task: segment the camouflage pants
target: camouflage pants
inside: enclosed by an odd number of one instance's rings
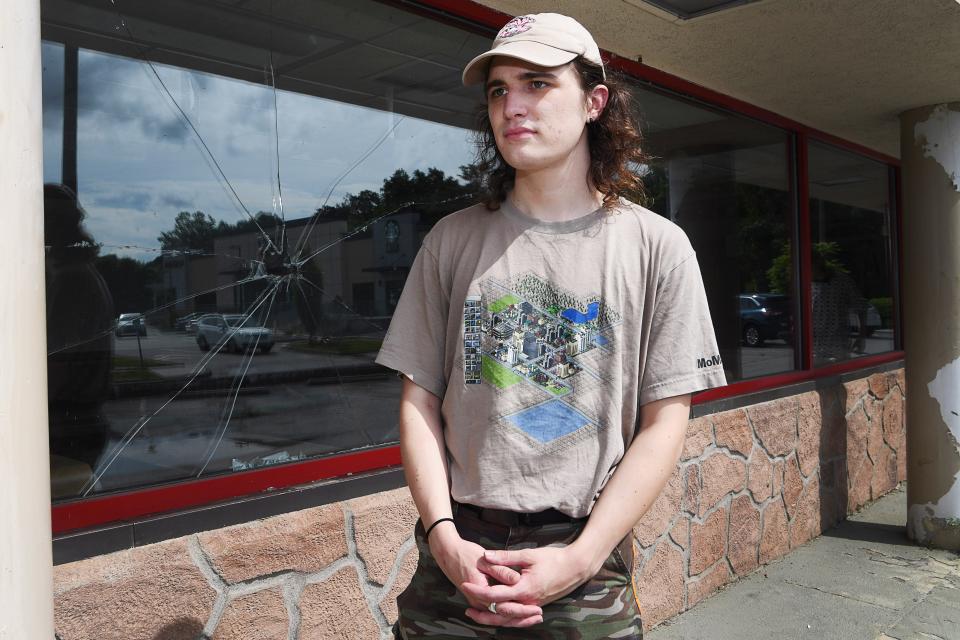
[[[448,580],[431,554],[425,538],[423,524],[418,519],[414,534],[419,553],[419,563],[409,585],[397,598],[399,618],[393,629],[394,638],[400,640],[472,638],[495,638],[499,640],[548,639],[591,640],[605,638],[628,640],[642,640],[643,634],[639,607],[632,578],[634,551],[629,534],[616,546],[596,575],[566,596],[543,606],[543,623],[524,628],[493,627],[480,625],[466,616],[465,610],[470,606],[461,592]],[[482,521],[472,514],[461,511],[454,516],[459,535],[488,549],[526,549],[544,546],[564,546],[574,541],[584,526],[582,522],[531,526],[510,526]]]

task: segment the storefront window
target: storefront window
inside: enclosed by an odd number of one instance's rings
[[[635,93],[645,123],[648,150],[656,159],[647,170],[645,182],[650,200],[648,207],[680,225],[689,237],[698,256],[727,379],[733,381],[792,371],[797,367],[795,332],[794,235],[795,209],[792,178],[790,135],[779,129],[640,87]]]
[[[398,381],[372,362],[422,238],[438,218],[475,201],[476,186],[462,174],[473,160],[471,133],[477,96],[460,85],[460,69],[490,40],[377,2],[327,0],[304,4],[274,3],[237,6],[199,2],[45,2],[43,26],[46,261],[50,436],[54,498],[70,498],[249,469],[397,442]],[[76,111],[65,106],[64,93],[75,91]]]
[[[812,141],[809,145],[811,252],[811,279],[814,367],[863,356],[891,351],[894,347],[895,316],[893,268],[896,263],[892,249],[890,169],[883,164]]]

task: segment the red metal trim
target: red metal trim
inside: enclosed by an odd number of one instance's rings
[[[513,16],[469,0],[429,0],[412,2],[401,0],[380,0],[378,1],[396,6],[405,10],[417,13],[417,4],[427,7],[433,10],[448,13],[458,18],[475,22],[498,31]]]
[[[52,526],[54,534],[101,525],[174,510],[180,510],[262,492],[311,483],[321,480],[400,465],[401,461],[399,445],[243,472],[231,473],[211,478],[183,482],[57,504],[52,507]]]
[[[708,390],[694,395],[692,399],[692,404],[701,404],[712,401],[817,379],[839,375],[878,365],[903,359],[906,354],[902,351],[892,351],[887,353],[861,357],[811,370],[792,372],[729,384],[727,386]]]
[[[801,321],[800,326],[802,333],[800,342],[802,346],[801,357],[802,369],[809,370],[813,368],[813,334],[812,311],[812,255],[810,215],[808,147],[806,135],[801,134],[796,137],[797,149],[797,160],[798,202],[799,260],[793,263],[799,267]]]

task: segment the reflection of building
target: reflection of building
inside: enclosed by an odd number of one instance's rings
[[[322,289],[326,300],[340,299],[353,310],[365,316],[389,316],[398,301],[405,279],[422,239],[418,213],[410,211],[393,215],[362,232],[351,234],[346,216],[329,214],[319,217],[312,225],[310,217],[293,220],[286,223],[286,245],[289,253],[295,253],[301,241],[303,257],[319,251],[302,274],[314,285]],[[176,309],[179,314],[195,310],[207,311],[238,312],[247,309],[266,286],[260,281],[229,287],[254,272],[261,254],[262,236],[258,230],[253,230],[215,237],[213,256],[164,255],[163,266],[164,289],[174,299],[191,298],[192,302]],[[219,288],[217,292],[197,297],[197,292]],[[266,228],[266,232],[274,239],[277,235],[276,229]],[[308,236],[303,243],[301,239],[306,232]]]

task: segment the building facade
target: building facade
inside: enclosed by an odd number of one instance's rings
[[[924,330],[932,303],[901,295],[930,265],[913,268],[904,257],[911,203],[929,198],[933,218],[957,206],[954,168],[930,149],[958,112],[951,106],[914,113],[911,128],[930,132],[923,140],[903,134],[898,114],[952,100],[946,70],[877,90],[877,70],[861,57],[876,54],[863,21],[869,3],[885,26],[937,20],[944,30],[910,55],[938,56],[957,40],[960,6],[951,0],[909,10],[893,1],[829,6],[833,23],[802,3],[706,3],[703,12],[685,13],[660,2],[597,3],[380,1],[118,3],[68,0],[17,1],[37,58],[17,78],[36,89],[42,156],[43,203],[25,196],[25,209],[43,213],[45,295],[22,300],[45,309],[47,391],[28,419],[49,426],[50,492],[33,501],[52,500],[53,572],[45,574],[53,586],[52,618],[58,638],[385,638],[419,554],[411,534],[417,514],[403,481],[397,438],[398,380],[372,362],[422,238],[440,218],[477,200],[479,185],[472,142],[481,93],[460,85],[460,71],[511,15],[556,9],[577,17],[596,35],[605,57],[631,88],[647,145],[642,204],[682,227],[697,250],[728,385],[696,396],[682,459],[661,497],[634,529],[637,582],[645,629],[689,608],[720,587],[782,556],[908,478],[907,448],[939,451],[936,470],[911,469],[911,535],[920,542],[950,545],[951,474],[960,467],[946,443],[955,425],[946,418],[907,440],[907,377],[923,391],[923,425],[949,415],[945,402],[925,391],[933,371],[948,388],[960,340],[955,324]],[[591,320],[607,310],[522,281],[472,319],[498,346],[468,345],[472,381],[562,386],[577,371],[573,356],[602,345],[600,332],[565,330],[564,313]],[[204,343],[186,320],[208,314],[224,316],[228,329]],[[234,337],[256,330],[269,332],[272,349],[240,348]],[[939,354],[909,371],[904,326],[918,352]],[[121,331],[120,313],[140,313],[146,335]],[[557,322],[537,327],[528,299]],[[935,181],[939,170],[949,179],[906,190],[906,178]],[[549,366],[517,374],[550,351]],[[14,352],[39,370],[35,351]],[[49,552],[38,550],[34,567],[50,562]],[[28,181],[2,188],[29,194]],[[37,485],[18,473],[12,487]],[[921,149],[902,167],[908,145]]]

